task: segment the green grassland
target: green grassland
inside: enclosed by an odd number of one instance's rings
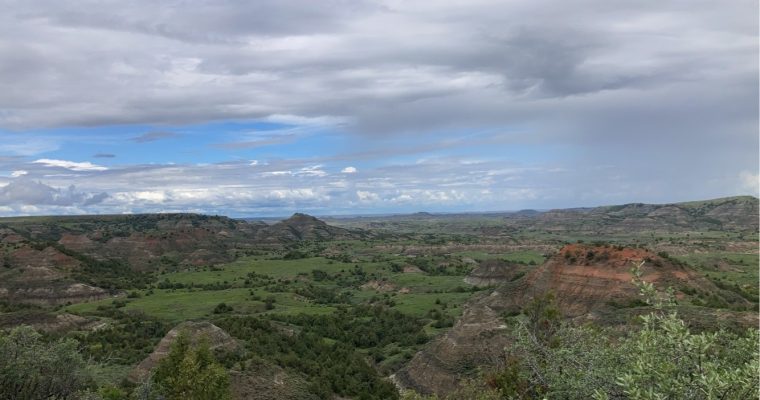
[[[760,295],[758,288],[758,282],[760,282],[760,265],[758,255],[754,254],[727,252],[710,252],[706,253],[695,253],[677,258],[688,263],[702,272],[721,288],[732,290],[743,295],[744,297],[757,302]]]
[[[231,313],[248,315],[285,314],[329,314],[338,304],[330,304],[297,294],[308,288],[346,293],[346,300],[340,303],[354,304],[375,301],[384,296],[393,296],[392,308],[422,318],[436,306],[436,300],[446,304],[446,315],[456,317],[461,310],[461,306],[472,293],[472,288],[464,282],[464,275],[433,275],[422,272],[407,273],[395,272],[389,265],[406,261],[403,257],[385,257],[388,261],[378,262],[364,261],[348,263],[323,257],[311,257],[289,260],[258,256],[242,258],[228,264],[160,274],[157,278],[158,284],[148,289],[130,291],[130,296],[89,302],[67,306],[64,311],[85,315],[95,313],[100,309],[116,305],[126,311],[139,311],[151,316],[175,323],[181,321],[214,317],[214,308],[222,302],[233,308]],[[540,255],[526,252],[510,255],[516,260],[533,260],[542,259]],[[369,282],[380,282],[389,286],[376,290],[363,286]],[[272,297],[274,308],[267,310],[263,301]],[[324,276],[318,279],[315,270]]]

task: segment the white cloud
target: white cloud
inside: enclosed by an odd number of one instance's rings
[[[301,168],[300,170],[296,172],[296,175],[301,175],[321,177],[327,176],[327,173],[321,169],[323,165],[316,165],[312,166],[309,166]]]
[[[264,119],[266,120],[277,123],[302,126],[323,127],[338,126],[346,124],[350,119],[344,117],[329,116],[309,117],[285,114],[273,114]]]
[[[152,191],[117,192],[112,197],[117,201],[129,204],[140,203],[163,203],[171,199],[167,192],[168,191],[158,190],[154,190]]]
[[[750,191],[752,195],[757,196],[760,191],[760,175],[747,171],[742,171],[739,176],[741,183],[742,189]]]
[[[28,171],[24,170],[14,170],[13,172],[12,170],[11,176],[15,178],[23,176],[28,174]]]
[[[294,175],[293,172],[285,170],[281,170],[279,171],[271,171],[263,172],[262,175],[265,176],[283,176]]]
[[[38,159],[32,163],[43,165],[49,167],[56,167],[63,168],[75,171],[104,171],[109,169],[103,166],[97,165],[90,162],[77,162],[64,160],[50,159]]]
[[[378,195],[378,194],[372,192],[366,191],[356,191],[357,199],[358,197],[359,201],[366,202],[377,201],[380,199]]]
[[[357,170],[356,168],[352,166],[349,166],[342,169],[341,172],[345,174],[353,174],[357,172]]]

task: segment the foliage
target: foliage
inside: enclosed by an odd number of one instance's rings
[[[535,301],[527,309],[528,321],[518,321],[514,332],[515,344],[511,350],[505,367],[490,377],[490,383],[507,398],[519,398],[608,399],[613,398],[652,399],[734,399],[757,398],[760,393],[757,377],[760,372],[760,354],[758,350],[758,330],[750,330],[743,336],[723,331],[693,334],[673,310],[675,303],[672,289],[661,293],[650,283],[641,281],[640,268],[634,268],[634,280],[646,302],[655,310],[641,317],[641,328],[618,340],[611,332],[565,323],[553,327],[543,322],[536,324],[551,306],[541,306],[542,300]]]
[[[383,324],[371,325],[371,318],[366,318],[367,323],[359,323],[360,318],[350,311],[320,317],[303,315],[285,319],[289,322],[302,324],[300,332],[289,335],[274,322],[252,317],[231,317],[217,321],[217,325],[235,337],[246,340],[249,353],[252,357],[248,362],[253,363],[273,363],[281,367],[301,373],[309,382],[309,391],[321,398],[331,398],[335,395],[363,399],[393,399],[398,396],[393,385],[380,377],[375,369],[368,364],[366,356],[357,351],[356,344],[367,345],[378,344],[377,337],[368,341],[365,337],[371,326],[377,327]],[[398,332],[392,333],[388,337],[402,340]],[[383,330],[374,333],[383,335]]]
[[[169,325],[157,319],[147,316],[140,312],[131,311],[125,312],[115,308],[104,307],[99,310],[97,315],[111,319],[107,326],[95,330],[70,334],[80,343],[84,355],[91,357],[96,361],[105,362],[110,362],[122,365],[131,365],[141,360],[149,354],[157,343],[166,333],[169,329]]]
[[[434,395],[422,395],[410,390],[402,392],[401,400],[500,400],[504,398],[499,391],[492,388],[486,387],[482,383],[475,379],[471,379],[465,381],[458,389],[442,397]]]
[[[352,308],[340,308],[332,314],[323,316],[302,314],[295,316],[277,316],[278,320],[305,327],[311,333],[348,343],[359,348],[381,347],[393,343],[398,343],[409,346],[426,342],[427,338],[422,330],[423,324],[417,319],[397,311],[380,306],[357,306]]]
[[[689,399],[736,399],[757,398],[760,394],[757,377],[760,373],[760,354],[758,350],[758,330],[751,329],[742,337],[723,331],[708,333],[693,334],[675,312],[667,309],[675,305],[671,291],[664,296],[658,295],[651,284],[641,281],[640,268],[635,268],[634,280],[649,303],[655,307],[656,311],[640,317],[644,326],[625,342],[625,368],[617,375],[616,383],[629,398],[640,399],[684,398]],[[606,399],[610,397],[607,393],[597,392],[595,399]]]
[[[221,303],[220,303],[214,308],[213,313],[216,314],[221,314],[228,313],[234,311],[233,307],[227,305],[227,304],[223,302]]]
[[[0,398],[24,400],[49,399],[69,399],[76,398],[77,394],[93,386],[93,379],[81,354],[78,353],[76,340],[64,339],[47,342],[43,341],[41,335],[28,326],[14,328],[9,334],[0,334]]]
[[[196,348],[191,347],[189,339],[181,333],[174,342],[168,355],[160,361],[156,368],[152,379],[158,387],[158,392],[164,394],[168,400],[222,400],[230,398],[229,377],[225,369],[217,363],[210,349],[207,341],[202,340]]]

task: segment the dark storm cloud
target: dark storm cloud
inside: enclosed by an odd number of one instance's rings
[[[453,123],[475,126],[524,122],[526,116],[509,110],[533,109],[544,118],[553,118],[557,104],[545,106],[534,101],[544,98],[564,99],[562,105],[572,105],[578,96],[613,90],[644,90],[662,84],[705,87],[718,92],[716,73],[734,85],[756,86],[756,27],[754,2],[735,2],[728,6],[711,2],[633,2],[619,3],[538,1],[534,2],[390,2],[310,1],[221,2],[197,1],[182,5],[130,2],[63,3],[59,2],[17,2],[3,17],[2,69],[7,79],[0,100],[2,126],[22,129],[27,126],[93,125],[113,123],[182,123],[229,118],[259,118],[278,113],[313,116],[344,115],[355,118],[359,131],[397,132]],[[420,116],[412,121],[394,118],[398,109],[408,106],[418,109]],[[678,103],[661,104],[665,109]]]

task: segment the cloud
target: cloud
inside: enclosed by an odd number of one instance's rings
[[[231,150],[239,150],[250,149],[273,145],[293,142],[298,137],[294,134],[284,134],[286,135],[266,136],[268,137],[250,140],[213,144],[212,146],[220,149]]]
[[[363,191],[359,190],[361,191],[356,191],[356,195],[360,202],[369,202],[378,201],[380,198],[377,194],[369,191]]]
[[[115,158],[116,156],[115,154],[107,153],[97,153],[92,156],[95,158]]]
[[[314,1],[198,2],[189,8],[177,3],[133,2],[93,2],[82,8],[51,0],[11,1],[4,5],[12,12],[0,13],[0,77],[0,165],[6,171],[29,171],[22,179],[42,179],[53,187],[75,186],[84,192],[112,194],[96,204],[77,206],[95,212],[151,211],[171,209],[231,213],[274,212],[297,206],[323,210],[482,209],[537,208],[639,201],[663,202],[723,196],[756,189],[758,157],[758,63],[756,2],[617,2],[540,0],[451,2],[407,1]],[[69,149],[81,143],[73,129],[104,131],[88,152],[124,140],[125,130],[146,133],[126,139],[138,144],[175,137],[177,165],[168,165],[168,154],[150,155],[152,164],[111,166],[71,161]],[[241,132],[226,126],[246,123],[286,127]],[[203,151],[203,166],[178,155]],[[176,134],[215,122],[218,129]],[[257,161],[217,162],[232,159],[230,151]],[[351,173],[350,165],[360,165],[362,173]],[[59,209],[37,206],[35,213]]]
[[[11,177],[15,178],[23,176],[28,174],[28,171],[22,170],[16,170],[11,172]]]
[[[319,177],[324,177],[328,174],[322,169],[322,165],[314,165],[312,166],[307,166],[302,168],[294,173],[294,175],[301,175]]]
[[[454,2],[335,1],[315,7],[314,2],[293,0],[287,2],[195,4],[192,8],[170,3],[158,5],[151,2],[99,3],[76,9],[54,1],[12,2],[0,21],[8,30],[0,55],[8,85],[0,100],[0,105],[14,105],[0,116],[0,126],[18,128],[132,123],[171,124],[231,119],[266,119],[299,123],[339,123],[357,132],[407,132],[449,125],[480,126],[521,122],[525,107],[543,118],[548,110],[561,110],[542,101],[548,98],[571,104],[583,97],[610,91],[638,92],[669,85],[676,92],[681,87],[754,87],[757,80],[756,4],[744,1],[726,6],[708,2],[693,4],[673,1],[602,4],[588,0],[575,4],[558,1],[476,1],[464,8]],[[109,93],[94,106],[91,101],[95,94]],[[679,103],[670,102],[663,107],[677,107]]]
[[[749,191],[753,196],[758,196],[760,193],[760,175],[747,171],[742,171],[739,176],[741,183],[742,189]]]
[[[341,171],[336,164],[315,164],[312,160],[272,159],[261,161],[252,169],[250,160],[200,164],[163,164],[125,165],[83,173],[51,173],[42,164],[26,163],[28,174],[14,179],[6,178],[7,186],[1,188],[0,206],[11,206],[11,211],[0,211],[3,215],[67,213],[102,213],[187,211],[238,216],[279,216],[298,211],[320,214],[434,211],[511,210],[527,208],[540,209],[573,206],[588,206],[629,202],[632,191],[639,193],[635,199],[647,202],[662,202],[719,197],[736,191],[737,180],[718,179],[706,181],[693,192],[679,193],[679,198],[667,197],[672,185],[669,179],[649,179],[642,185],[624,178],[627,171],[612,165],[603,168],[578,164],[563,168],[553,165],[539,166],[505,162],[499,159],[461,157],[431,157],[419,162],[415,159],[362,168],[362,174],[327,173],[332,170]],[[748,173],[741,176],[748,184],[752,181]]]
[[[180,135],[174,132],[164,131],[153,131],[151,132],[147,132],[141,135],[134,137],[130,140],[137,143],[146,143],[160,140],[165,139],[174,138]]]
[[[350,166],[343,168],[341,171],[341,173],[348,174],[353,174],[357,172],[357,170],[356,168],[352,166]]]
[[[91,194],[78,191],[73,185],[65,189],[60,189],[49,186],[40,182],[29,180],[15,180],[0,188],[0,205],[44,206],[75,206],[80,205],[87,206],[100,203],[109,196],[105,193]]]
[[[75,171],[104,171],[109,168],[102,166],[90,163],[91,162],[77,162],[64,160],[48,159],[39,159],[32,162],[35,164],[40,164],[49,167],[63,168]]]

